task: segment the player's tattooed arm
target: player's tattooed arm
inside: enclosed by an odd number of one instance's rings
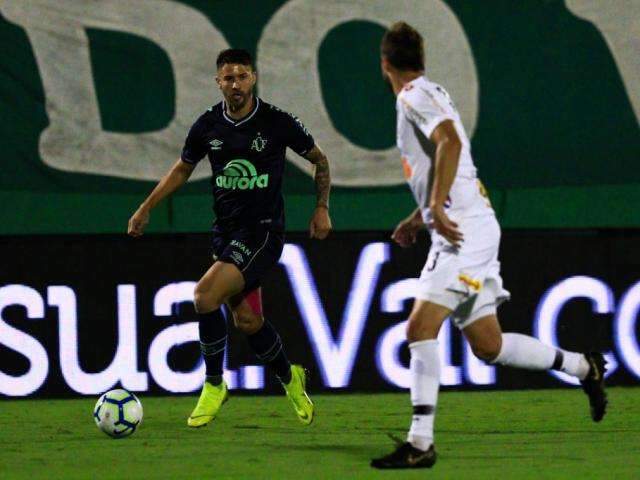
[[[317,201],[317,207],[329,208],[329,197],[331,185],[329,161],[324,153],[316,144],[305,156],[314,166],[314,171],[313,176],[316,187]]]
[[[317,145],[315,145],[305,156],[314,166],[314,171],[313,176],[316,189],[317,203],[310,224],[310,234],[311,238],[325,239],[332,228],[331,220],[329,214],[329,198],[331,186],[330,168],[328,158]]]

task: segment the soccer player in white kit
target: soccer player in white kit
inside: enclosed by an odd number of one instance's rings
[[[426,227],[431,235],[431,248],[420,278],[407,328],[407,339],[410,351],[411,396],[413,415],[407,439],[388,455],[372,460],[371,465],[376,468],[421,468],[433,466],[436,460],[433,429],[439,386],[440,372],[437,337],[442,324],[447,317],[462,331],[476,356],[488,362],[531,370],[556,369],[579,378],[589,399],[592,419],[598,422],[604,417],[607,402],[604,386],[605,361],[601,353],[593,352],[584,354],[566,351],[544,344],[535,338],[517,333],[502,333],[496,313],[498,305],[510,297],[502,284],[498,254],[501,231],[487,194],[479,179],[471,156],[470,143],[455,106],[446,90],[425,76],[423,39],[417,31],[404,22],[397,22],[385,33],[381,46],[381,64],[383,75],[397,96],[397,145],[401,153],[404,172],[418,207],[409,217],[399,223],[391,238],[405,248],[415,243],[417,232]]]

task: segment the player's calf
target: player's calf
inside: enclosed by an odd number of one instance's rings
[[[258,332],[263,326],[264,322],[264,318],[260,315],[251,314],[243,313],[234,313],[234,320],[235,326],[245,334],[248,335],[252,335]]]
[[[485,316],[474,321],[463,329],[464,334],[470,345],[475,356],[487,362],[492,362],[497,359],[502,349],[503,343],[503,338],[501,329],[496,314]]]
[[[489,363],[494,361],[500,353],[502,344],[501,335],[494,338],[488,337],[482,340],[483,341],[470,342],[470,345],[475,356],[484,361]]]

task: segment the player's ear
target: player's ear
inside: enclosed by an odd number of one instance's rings
[[[381,65],[381,71],[385,74],[387,74],[389,65],[388,60],[383,56],[381,56],[380,67]]]
[[[216,75],[215,78],[216,84],[217,84],[220,89],[221,87],[221,81],[218,75]]]

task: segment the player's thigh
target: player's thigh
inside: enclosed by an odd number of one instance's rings
[[[261,288],[259,287],[247,292],[241,293],[230,298],[227,303],[229,308],[232,313],[235,325],[242,331],[247,334],[252,334],[258,331],[262,326],[264,322],[262,305]]]
[[[197,311],[205,311],[212,308],[214,309],[219,307],[231,297],[241,293],[245,285],[244,277],[238,268],[232,264],[220,261],[216,261],[207,271],[197,283],[194,294],[194,301]]]
[[[497,317],[494,313],[480,318],[464,328],[462,331],[476,356],[486,361],[493,361],[499,355],[502,344],[502,331]]]
[[[416,299],[407,325],[407,339],[410,343],[418,341],[437,338],[440,329],[444,320],[453,312],[448,307],[434,303],[430,301],[420,299]]]

